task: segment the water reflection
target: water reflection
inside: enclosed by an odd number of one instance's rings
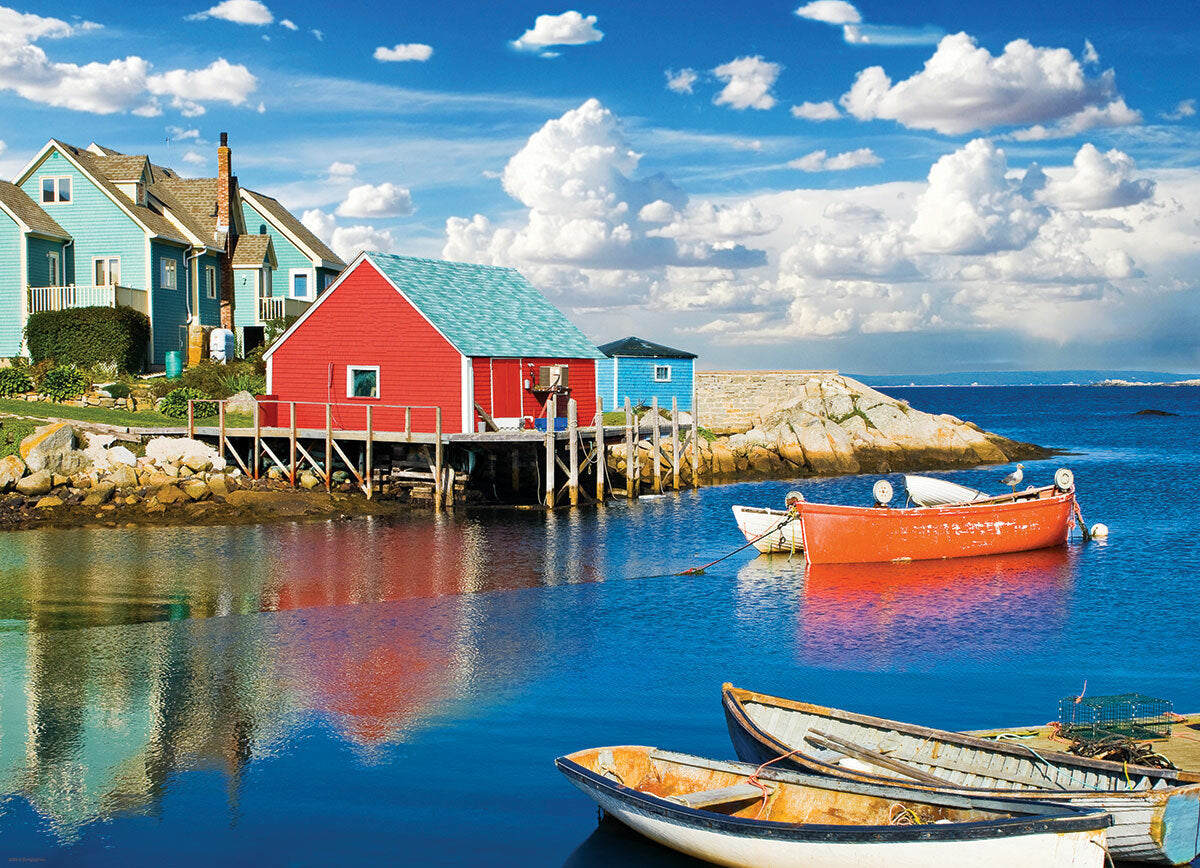
[[[961,661],[966,647],[977,660],[991,662],[1044,652],[1053,647],[1065,624],[1075,573],[1073,550],[1065,546],[1030,552],[971,558],[891,564],[813,565],[807,566],[802,620],[798,624],[800,654],[827,667],[863,670],[921,670],[931,668],[950,658]]]

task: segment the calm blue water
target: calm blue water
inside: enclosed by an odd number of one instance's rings
[[[891,389],[920,409],[952,413],[1008,435],[1079,453],[1026,467],[1028,481],[1047,484],[1058,465],[1074,469],[1086,519],[1111,526],[1110,541],[1061,551],[957,563],[837,568],[807,574],[801,562],[739,554],[699,577],[641,578],[707,562],[741,543],[728,512],[733,503],[778,504],[792,487],[812,498],[865,504],[876,476],[727,486],[570,515],[495,514],[232,528],[41,531],[0,536],[0,855],[55,864],[140,865],[421,863],[427,865],[685,865],[691,862],[596,822],[595,808],[553,770],[554,756],[588,746],[636,742],[720,757],[732,756],[718,703],[721,682],[951,728],[1030,724],[1053,719],[1062,696],[1139,691],[1173,700],[1176,710],[1200,710],[1200,615],[1193,593],[1200,562],[1198,496],[1200,388],[1007,388]],[[1005,467],[950,473],[954,480],[996,491]],[[1147,406],[1181,414],[1171,418],[1132,416]]]

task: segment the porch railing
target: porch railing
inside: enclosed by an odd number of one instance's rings
[[[122,306],[129,307],[149,316],[148,294],[145,290],[117,285],[107,285],[103,286],[70,284],[62,286],[28,287],[29,301],[28,310],[30,314],[49,311],[98,306],[111,307]]]
[[[311,306],[312,301],[281,296],[259,297],[259,322],[264,323],[272,320],[301,315]]]

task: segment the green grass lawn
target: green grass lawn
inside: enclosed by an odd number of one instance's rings
[[[46,402],[29,402],[12,399],[0,399],[0,413],[10,413],[34,419],[57,418],[129,427],[177,427],[187,423],[153,411],[143,411],[131,412],[123,410],[97,407],[84,407]]]
[[[17,454],[19,445],[22,440],[33,432],[38,423],[37,420],[4,417],[0,419],[0,458],[12,454]]]

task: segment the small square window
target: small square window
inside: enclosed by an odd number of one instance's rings
[[[41,177],[41,203],[63,202],[68,204],[71,200],[71,177]]]
[[[654,382],[671,382],[671,367],[667,365],[656,365],[654,369]]]
[[[51,178],[43,178],[41,181],[41,201],[44,203],[51,203],[55,201],[55,179]]]
[[[71,177],[62,177],[57,180],[58,186],[58,201],[63,202],[70,202],[72,197],[71,192]]]
[[[293,283],[293,297],[298,298],[306,298],[308,295],[308,273],[299,272],[292,275]]]
[[[379,398],[379,366],[350,366],[347,370],[347,397],[358,398]]]

